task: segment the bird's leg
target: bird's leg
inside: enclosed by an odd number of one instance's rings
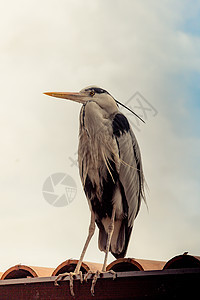
[[[94,289],[97,279],[99,275],[105,273],[109,273],[113,274],[113,279],[117,278],[116,277],[116,273],[113,270],[107,271],[106,270],[108,254],[110,249],[110,247],[112,236],[114,229],[114,227],[115,213],[116,209],[114,205],[113,209],[110,223],[108,227],[108,236],[106,246],[106,251],[105,255],[104,262],[102,269],[102,271],[97,271],[94,276],[92,282],[91,290],[91,294],[94,295]]]
[[[110,223],[108,227],[108,235],[106,247],[106,251],[104,261],[104,263],[102,268],[102,272],[106,272],[107,261],[108,255],[110,248],[110,247],[112,236],[114,229],[115,212],[116,211],[115,207],[113,207],[113,209]]]
[[[88,235],[83,249],[81,255],[74,272],[68,272],[61,274],[58,275],[55,281],[55,285],[58,285],[58,281],[61,279],[62,279],[67,276],[71,277],[70,278],[70,291],[72,296],[75,296],[73,288],[73,276],[75,276],[79,274],[80,276],[81,284],[83,281],[82,273],[80,270],[83,260],[85,254],[90,241],[94,233],[95,229],[95,216],[94,212],[91,212],[91,220],[90,222]]]
[[[88,237],[87,238],[83,249],[79,260],[75,270],[75,273],[79,273],[84,256],[86,252],[88,246],[91,239],[94,234],[95,230],[95,216],[94,212],[91,212],[91,219],[89,227]]]

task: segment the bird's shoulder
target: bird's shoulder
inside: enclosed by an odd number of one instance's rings
[[[130,128],[129,122],[128,121],[126,117],[122,113],[118,112],[113,115],[112,126],[114,136],[119,137],[125,133],[129,132]]]

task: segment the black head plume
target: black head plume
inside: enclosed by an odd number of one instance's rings
[[[115,100],[117,103],[125,108],[136,116],[144,123],[145,123],[145,121],[133,111],[129,108],[120,102],[115,99]]]

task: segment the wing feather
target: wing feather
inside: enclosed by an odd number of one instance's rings
[[[133,222],[137,215],[140,208],[141,200],[144,196],[144,177],[142,168],[142,164],[140,150],[136,138],[130,127],[129,131],[123,134],[118,137],[116,137],[119,149],[120,154],[120,158],[123,162],[120,164],[119,177],[121,183],[124,189],[125,194],[128,207],[128,226],[133,226]]]
[[[126,118],[123,114],[119,113],[114,116],[113,122],[113,133],[116,139],[117,145],[118,145],[119,155],[121,161],[119,171],[119,179],[124,192],[127,205],[128,209],[127,216],[127,221],[122,222],[122,226],[121,231],[125,233],[125,241],[123,250],[120,254],[114,253],[112,254],[117,258],[125,256],[128,245],[129,240],[134,221],[139,211],[141,203],[143,197],[145,201],[144,190],[144,178],[140,150],[135,136]],[[120,233],[118,242],[120,246]]]

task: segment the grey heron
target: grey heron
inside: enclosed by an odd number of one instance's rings
[[[124,105],[118,101],[107,91],[99,87],[93,86],[89,86],[77,93],[61,92],[52,92],[44,93],[50,96],[67,99],[81,103],[79,140],[78,155],[79,171],[82,183],[88,202],[91,213],[91,217],[88,236],[76,268],[74,274],[79,274],[81,266],[86,250],[95,230],[95,222],[99,230],[99,234],[98,245],[100,250],[105,252],[105,257],[103,265],[102,272],[106,272],[108,254],[109,250],[115,258],[120,258],[125,256],[129,242],[135,218],[138,214],[142,198],[145,200],[144,189],[144,178],[140,150],[135,136],[125,115],[119,111],[118,104]]]

